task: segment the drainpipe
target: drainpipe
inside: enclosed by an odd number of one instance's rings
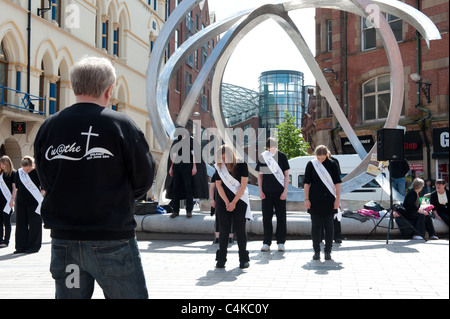
[[[30,84],[31,64],[31,8],[32,8],[31,4],[31,0],[29,0],[28,3],[28,27],[27,29],[28,33],[28,37],[27,60],[28,58],[27,65],[27,91],[28,97],[29,99],[30,89]]]
[[[417,85],[417,104],[414,106],[418,109],[426,113],[426,116],[422,119],[417,121],[417,122],[421,121],[421,129],[424,139],[427,151],[427,179],[431,179],[431,152],[430,143],[427,136],[426,129],[426,121],[431,118],[431,114],[430,110],[421,107],[421,85],[419,82]],[[416,62],[417,66],[416,67],[416,73],[421,75],[421,39],[420,32],[416,31]],[[420,12],[420,1],[416,0],[417,11],[418,9]]]
[[[343,39],[343,58],[344,56],[343,63],[343,70],[344,74],[343,78],[344,82],[344,99],[343,97],[344,103],[344,111],[347,118],[348,118],[349,109],[348,106],[348,56],[347,37],[348,16],[347,12],[344,12],[344,16]],[[330,132],[333,147],[336,154],[338,154],[338,150],[334,138],[335,132],[339,127],[339,123],[336,123],[334,127]]]

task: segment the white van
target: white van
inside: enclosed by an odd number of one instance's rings
[[[388,201],[390,197],[374,179],[367,184],[347,194],[341,194],[341,200],[367,201],[373,200],[377,202]],[[303,156],[289,160],[290,168],[290,175],[289,177],[291,185],[300,189],[303,189],[303,182],[305,173],[305,169],[308,162],[316,158],[315,156]],[[356,154],[352,154],[350,155],[333,155],[333,158],[339,161],[341,172],[341,178],[343,178],[357,167],[361,162],[360,157]]]

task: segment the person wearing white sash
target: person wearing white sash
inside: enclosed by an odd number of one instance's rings
[[[22,160],[22,168],[18,170],[15,182],[17,189],[12,193],[16,200],[16,232],[15,236],[16,240],[15,254],[22,253],[35,253],[40,250],[42,241],[42,221],[40,213],[40,208],[43,198],[43,192],[40,188],[40,181],[35,169],[34,158],[26,155]]]
[[[279,252],[285,252],[285,246],[287,229],[286,210],[286,201],[289,183],[289,170],[290,168],[287,156],[278,150],[278,143],[275,138],[269,137],[266,142],[266,151],[260,155],[256,168],[258,172],[258,182],[260,197],[262,201],[262,208],[264,235],[263,244],[261,251],[265,252],[269,251],[272,242],[273,228],[272,222],[274,211],[277,219],[276,238]]]
[[[0,226],[0,248],[8,247],[12,228],[11,225],[11,216],[13,212],[14,203],[14,199],[12,196],[13,190],[15,187],[15,177],[17,173],[10,158],[6,155],[0,158]]]
[[[231,230],[231,225],[233,224],[237,239],[239,254],[240,268],[249,268],[249,253],[247,249],[246,219],[253,219],[250,208],[247,185],[249,176],[247,163],[238,163],[235,155],[230,147],[224,145],[219,148],[216,155],[216,185],[218,196],[216,202],[216,213],[219,220],[219,249],[216,253],[217,268],[224,268],[226,262],[229,234]]]
[[[334,234],[334,215],[337,214],[340,204],[340,184],[342,183],[337,164],[328,158],[328,148],[323,145],[319,145],[314,151],[316,158],[308,163],[305,170],[304,188],[305,206],[311,216],[312,226],[311,231],[314,253],[313,260],[320,260],[320,243],[322,240],[322,228],[325,233],[325,259],[330,261]]]

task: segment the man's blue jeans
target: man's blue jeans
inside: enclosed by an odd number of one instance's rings
[[[404,177],[402,178],[393,178],[393,185],[392,183],[393,188],[397,190],[402,196],[405,196],[406,192],[406,182]]]
[[[148,292],[136,238],[124,240],[100,241],[76,241],[52,239],[52,249],[50,271],[55,280],[56,290],[55,298],[60,299],[90,299],[93,294],[95,280],[103,290],[105,298],[118,299],[148,299]]]

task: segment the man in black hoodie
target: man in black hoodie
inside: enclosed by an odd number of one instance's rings
[[[86,57],[79,62],[71,70],[70,79],[76,98],[75,104],[48,118],[40,128],[34,143],[37,171],[46,194],[42,206],[42,216],[45,228],[51,229],[52,245],[52,256],[50,269],[56,285],[56,298],[91,298],[96,280],[107,298],[149,298],[135,235],[135,224],[134,216],[135,200],[144,196],[152,185],[155,164],[143,133],[129,117],[108,108],[116,78],[115,70],[110,61],[103,58]]]

